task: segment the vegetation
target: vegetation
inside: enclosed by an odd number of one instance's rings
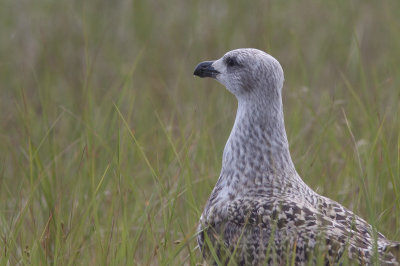
[[[280,61],[285,71],[284,100],[285,121],[293,159],[303,180],[318,192],[343,204],[364,218],[391,239],[400,240],[400,20],[400,2],[396,0],[380,1],[345,0],[333,1],[212,1],[208,0],[136,1],[76,1],[16,1],[4,0],[0,6],[0,157],[0,264],[120,265],[194,265],[203,261],[196,247],[196,227],[204,205],[219,175],[222,151],[235,117],[236,99],[215,81],[194,79],[192,72],[198,62],[219,57],[228,50],[243,47],[254,47],[268,52]]]

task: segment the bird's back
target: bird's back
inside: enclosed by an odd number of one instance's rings
[[[334,264],[348,261],[354,263],[368,265],[375,260],[381,265],[398,265],[391,251],[399,248],[399,243],[387,241],[381,233],[377,233],[374,239],[372,228],[362,219],[336,202],[318,195],[317,206],[313,206],[307,200],[286,195],[278,197],[244,197],[226,203],[225,207],[219,206],[209,206],[211,212],[205,211],[207,217],[203,216],[203,221],[198,241],[205,257],[214,261],[218,260],[223,264],[230,262],[242,265],[286,265],[293,262],[297,265],[304,265],[312,261],[313,264],[325,263]],[[220,207],[224,210],[216,210]]]

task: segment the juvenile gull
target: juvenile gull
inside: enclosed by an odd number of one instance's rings
[[[398,252],[400,243],[387,240],[381,233],[375,233],[368,223],[338,203],[315,192],[304,183],[296,171],[289,152],[289,147],[284,125],[284,121],[281,92],[284,80],[283,70],[275,58],[257,49],[239,49],[228,52],[219,60],[202,62],[196,68],[193,74],[202,77],[212,77],[224,85],[238,99],[238,107],[234,125],[223,152],[221,173],[201,216],[199,226],[198,242],[204,257],[211,263],[225,265],[229,263],[241,265],[284,265],[293,263],[297,265],[316,264],[320,258],[327,265],[343,263],[348,259],[357,264],[368,265],[375,263],[382,265],[399,265],[392,252]]]

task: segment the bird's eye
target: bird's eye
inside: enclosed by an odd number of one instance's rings
[[[235,58],[231,57],[230,57],[226,59],[226,62],[227,66],[231,67],[235,66],[239,65],[238,64]]]

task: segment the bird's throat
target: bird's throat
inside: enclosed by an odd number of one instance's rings
[[[276,175],[292,175],[296,172],[289,152],[289,147],[285,131],[282,104],[281,101],[273,104],[262,101],[258,104],[243,102],[239,101],[236,119],[231,133],[224,150],[221,175],[222,179],[230,179],[236,182],[242,183],[243,186],[259,186],[263,184],[270,187],[274,182],[283,181]]]

